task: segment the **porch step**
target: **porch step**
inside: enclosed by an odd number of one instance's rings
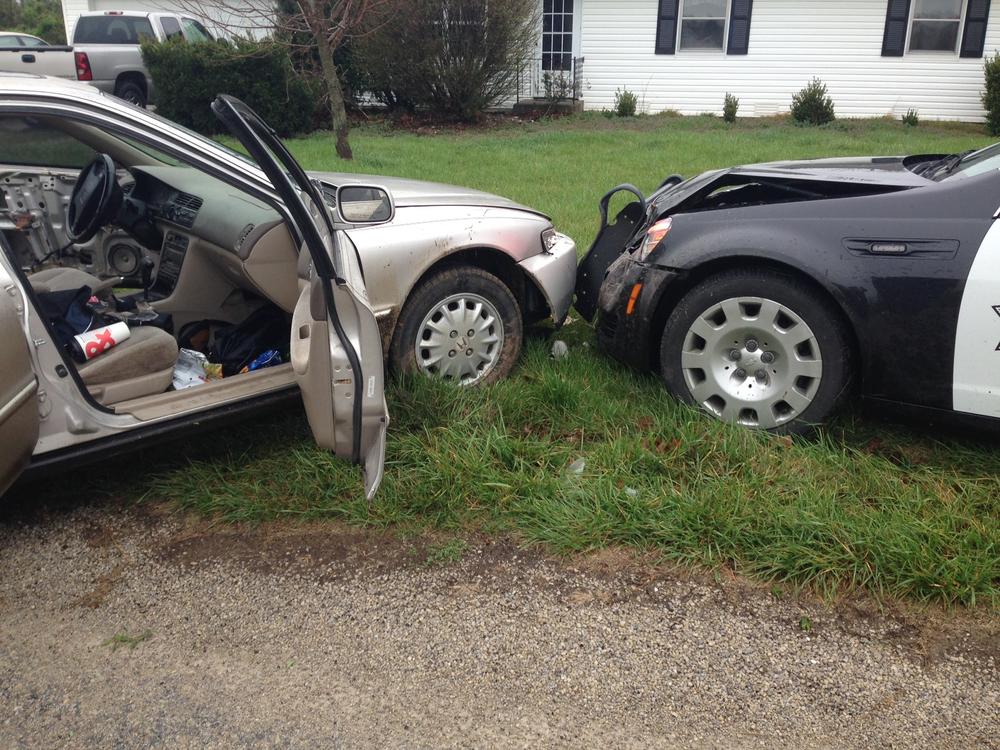
[[[582,112],[584,108],[584,102],[580,99],[563,99],[554,101],[544,98],[535,98],[531,99],[521,99],[514,104],[513,112],[520,115],[533,114],[548,112],[553,113],[573,113]]]

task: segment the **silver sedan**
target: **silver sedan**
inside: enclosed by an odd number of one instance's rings
[[[29,463],[38,470],[65,461],[106,456],[183,429],[198,429],[300,392],[317,444],[366,467],[366,491],[370,497],[381,479],[387,417],[383,391],[384,357],[395,371],[416,371],[464,385],[496,381],[516,365],[525,325],[548,318],[560,325],[570,306],[576,271],[576,247],[541,213],[485,193],[435,184],[347,174],[307,174],[258,116],[239,100],[219,95],[211,108],[252,158],[82,84],[31,76],[0,74],[0,317],[0,442],[0,493]]]

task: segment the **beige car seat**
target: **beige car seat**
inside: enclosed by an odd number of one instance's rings
[[[178,355],[178,345],[169,333],[155,327],[136,327],[131,329],[130,338],[91,360],[77,365],[78,372],[93,397],[106,406],[123,401],[164,392],[171,385],[173,369]],[[33,274],[29,280],[35,292],[63,291],[88,286],[96,292],[114,285],[118,279],[101,280],[76,268],[48,268]]]

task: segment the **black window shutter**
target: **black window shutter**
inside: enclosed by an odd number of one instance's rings
[[[677,28],[679,9],[679,0],[659,0],[655,54],[674,54],[676,48]]]
[[[882,51],[882,56],[903,56],[904,52],[907,33],[907,27],[909,20],[910,0],[888,0],[888,5]]]
[[[734,55],[748,55],[750,24],[752,9],[752,0],[732,0],[729,25],[729,35],[727,53]]]
[[[960,56],[964,58],[978,58],[983,56],[987,26],[990,9],[990,0],[969,0],[966,15],[965,25],[960,50]]]

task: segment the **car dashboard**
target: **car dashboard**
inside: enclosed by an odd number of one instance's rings
[[[294,305],[289,280],[283,277],[290,272],[294,283],[297,248],[279,213],[269,205],[199,170],[183,166],[134,166],[128,170],[134,182],[127,189],[126,214],[130,209],[137,223],[125,228],[158,256],[157,269],[152,291],[155,299],[168,300],[178,292],[188,296],[195,293],[194,287],[206,274],[223,276],[237,288],[262,294],[286,309]],[[187,265],[198,266],[198,274],[184,272]],[[198,261],[188,264],[191,253],[198,255]],[[277,274],[277,264],[284,267],[283,274]],[[140,225],[143,220],[150,225],[144,230]]]

